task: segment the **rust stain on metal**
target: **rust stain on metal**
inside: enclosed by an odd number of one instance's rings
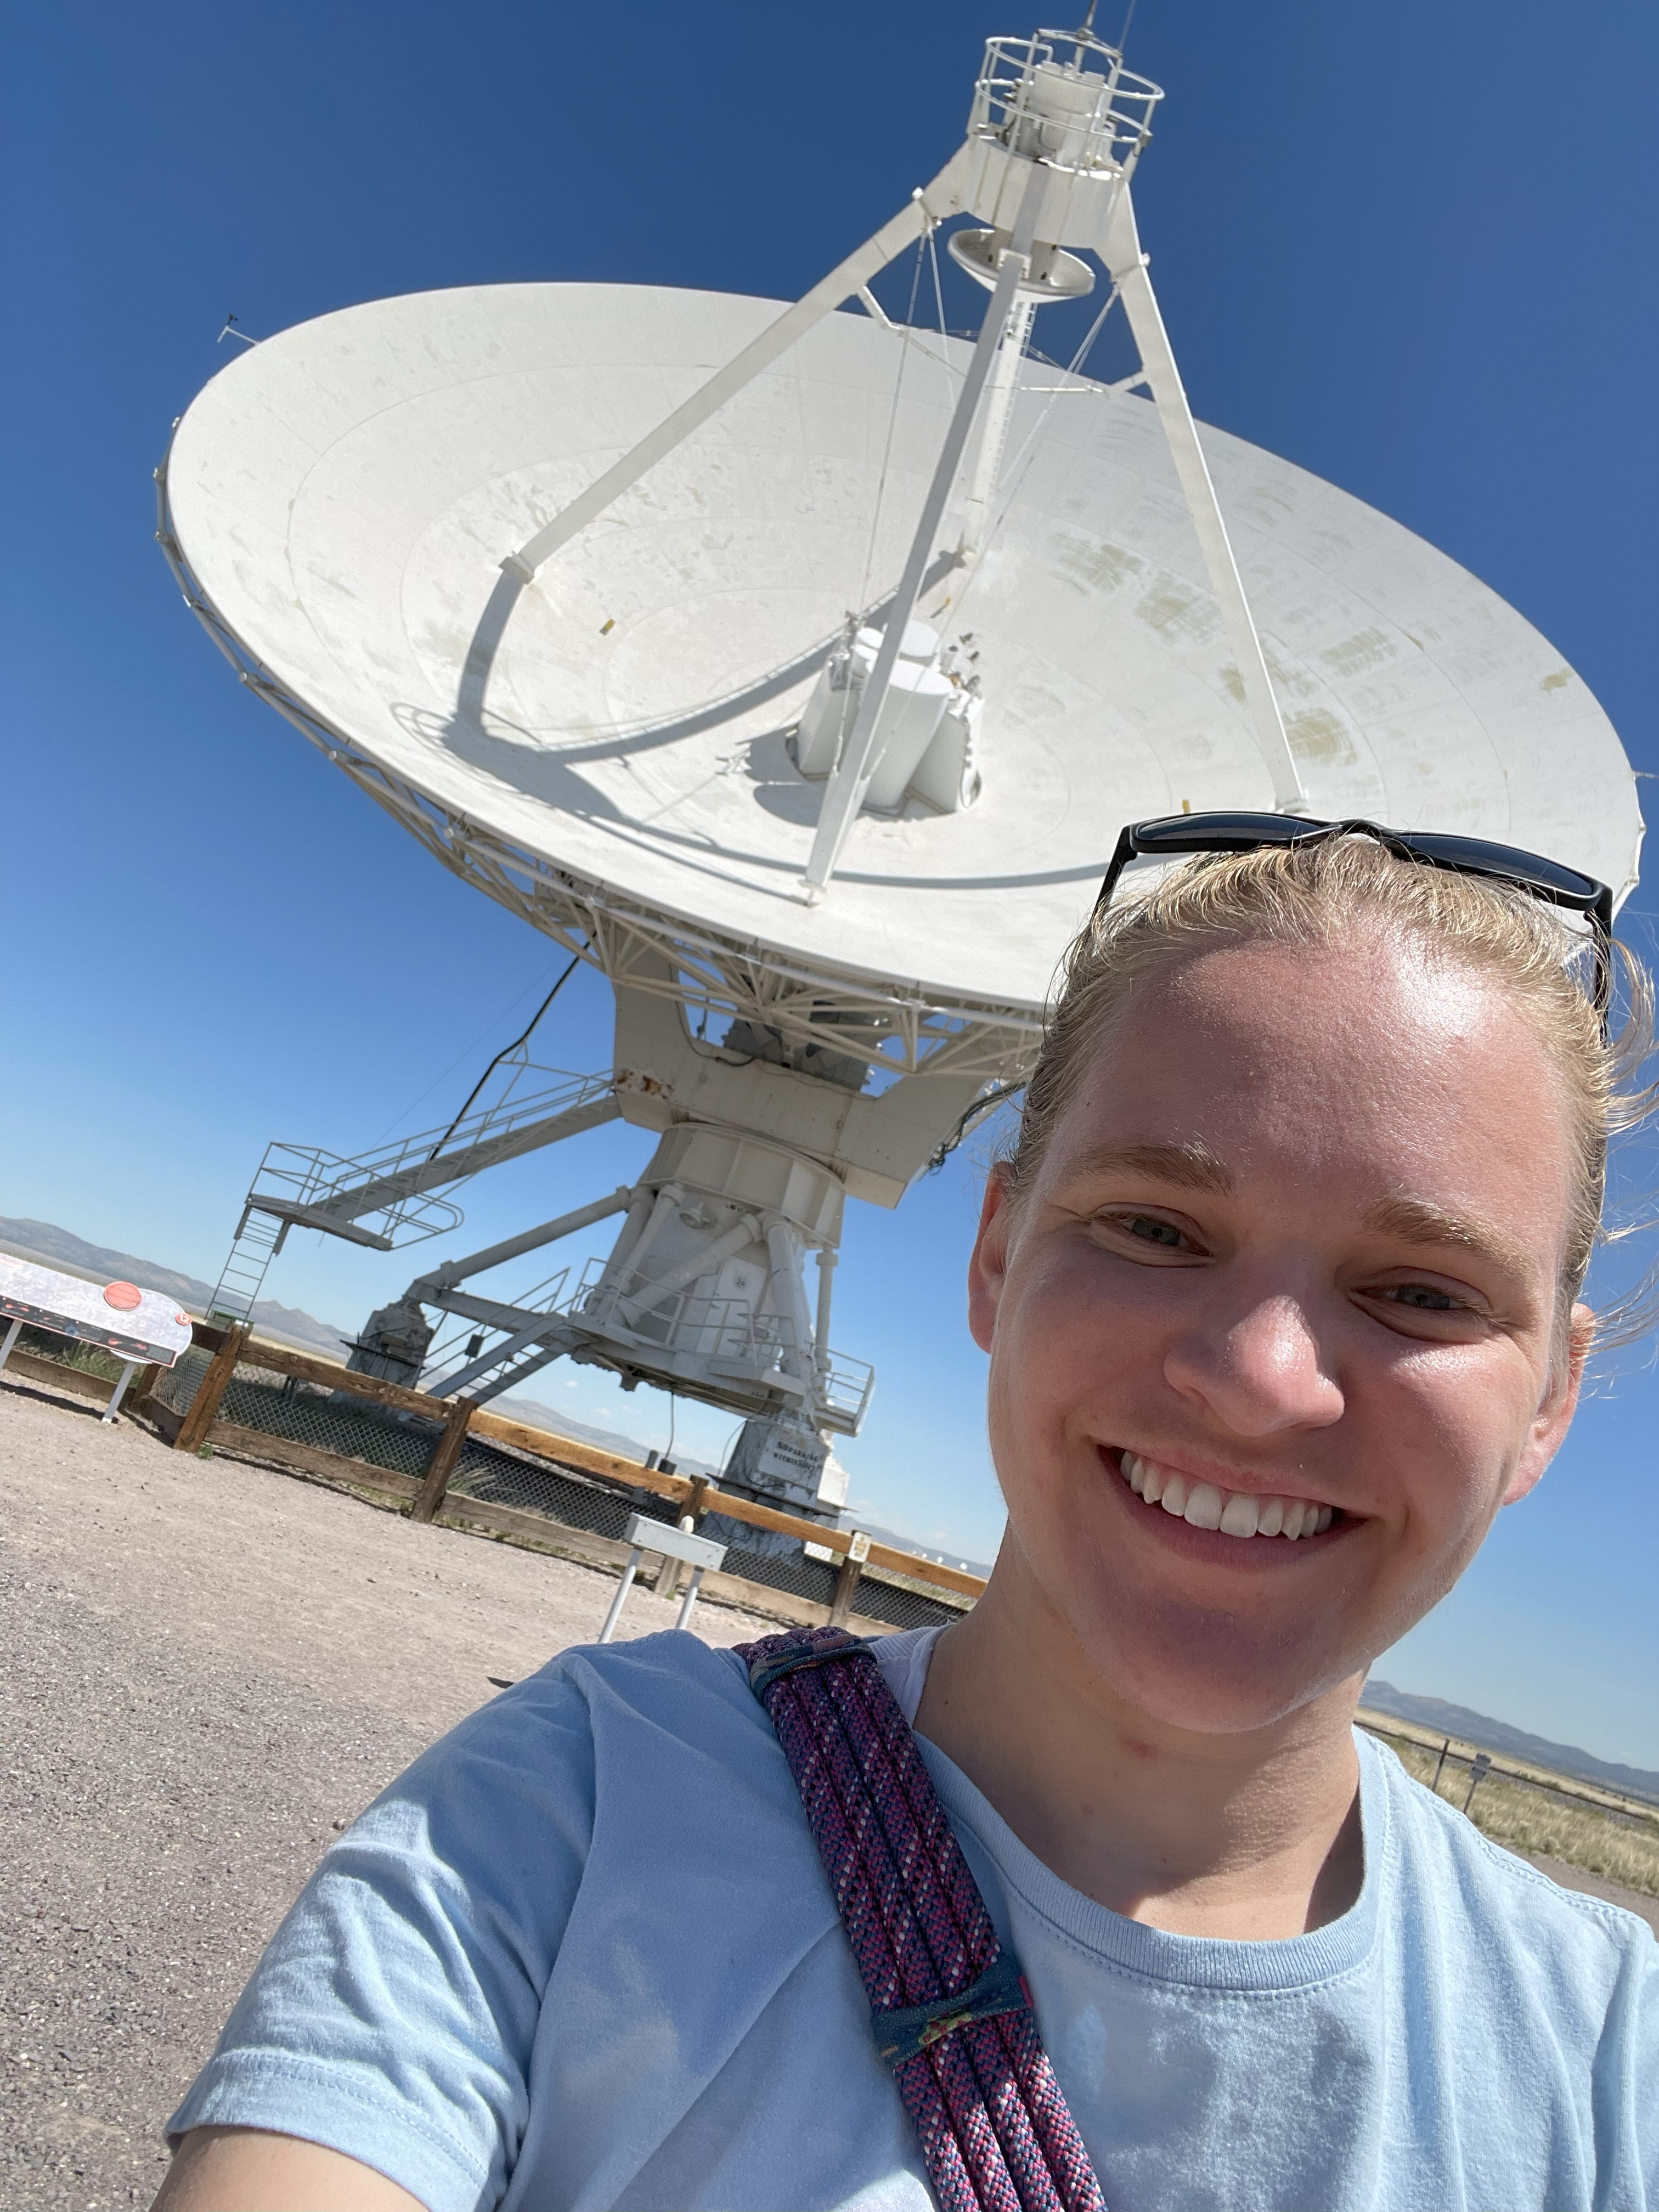
[[[1134,609],[1137,618],[1166,639],[1183,638],[1197,642],[1209,639],[1219,627],[1220,617],[1213,599],[1173,577],[1163,576],[1146,592]]]
[[[1059,564],[1083,587],[1114,592],[1143,570],[1146,563],[1138,556],[1118,545],[1071,535],[1060,541]]]
[[[1334,714],[1321,708],[1285,716],[1286,732],[1295,755],[1303,759],[1317,763],[1322,767],[1354,765],[1358,757],[1350,733]]]
[[[1374,626],[1326,649],[1319,658],[1338,675],[1351,676],[1381,665],[1396,657],[1396,647],[1391,636]]]

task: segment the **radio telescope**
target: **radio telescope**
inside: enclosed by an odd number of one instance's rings
[[[273,1145],[250,1193],[216,1304],[244,1315],[295,1224],[386,1250],[459,1223],[447,1193],[484,1168],[618,1116],[659,1139],[638,1182],[425,1273],[369,1321],[352,1357],[358,1370],[485,1398],[566,1355],[748,1416],[728,1480],[800,1511],[833,1513],[822,1479],[830,1437],[858,1430],[872,1373],[830,1348],[830,1286],[847,1196],[892,1206],[943,1144],[1029,1066],[1051,976],[1125,821],[1195,807],[1274,807],[1479,834],[1545,852],[1628,890],[1642,835],[1631,770],[1607,717],[1549,644],[1488,589],[1400,526],[1290,464],[1193,421],[1152,290],[1130,191],[1160,93],[1087,31],[989,42],[962,145],[893,219],[797,302],[608,283],[496,285],[392,298],[324,316],[249,349],[214,378],[178,425],[159,482],[161,541],[192,608],[252,687],[455,871],[612,981],[615,1065],[588,1077],[538,1069],[525,1041],[454,1124],[368,1157]],[[888,262],[943,244],[988,295],[976,341],[895,326],[867,288]],[[1114,386],[1047,362],[1030,344],[1045,305],[1087,295],[1126,316],[1141,366]],[[623,1224],[605,1261],[512,1299],[487,1295],[477,1278],[616,1213]]]

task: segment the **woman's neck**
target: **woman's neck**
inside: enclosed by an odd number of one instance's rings
[[[1252,1940],[1291,1937],[1340,1917],[1358,1897],[1364,1869],[1352,1718],[1361,1682],[1345,1682],[1270,1728],[1237,1735],[1173,1729],[1117,1696],[1094,1672],[1065,1624],[1011,1594],[994,1577],[978,1607],[936,1644],[915,1726],[970,1778],[1021,1840],[1053,1873],[1087,1897],[1130,1918],[1177,1934]]]

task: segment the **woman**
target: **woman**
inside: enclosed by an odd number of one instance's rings
[[[969,1270],[969,1326],[990,1356],[989,1425],[1009,1529],[984,1599],[960,1625],[875,1644],[1004,1946],[1017,1955],[1058,2083],[1111,2207],[1659,2206],[1659,1948],[1633,1917],[1560,1889],[1486,1839],[1351,1724],[1368,1665],[1449,1590],[1503,1507],[1538,1483],[1571,1422],[1594,1324],[1578,1297],[1596,1234],[1620,1065],[1595,1001],[1607,954],[1552,907],[1548,864],[1491,881],[1477,853],[1284,822],[1176,866],[1146,896],[1106,902],[1072,951],[1012,1157],[992,1173]],[[277,1936],[172,2130],[182,2141],[163,2207],[924,2207],[930,2200],[920,2144],[872,2037],[870,2009],[780,1742],[733,1656],[666,1635],[562,1656],[434,1746],[335,1846]]]

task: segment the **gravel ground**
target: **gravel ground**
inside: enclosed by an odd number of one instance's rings
[[[331,1837],[435,1736],[561,1648],[595,1638],[616,1583],[597,1571],[374,1510],[325,1489],[226,1460],[179,1457],[136,1425],[100,1426],[95,1407],[35,1385],[0,1385],[0,2203],[11,2212],[149,2204],[166,2163],[160,2127],[203,2061],[259,1951]],[[694,1625],[710,1644],[735,1644],[776,1626],[713,1605],[699,1607]],[[623,1627],[634,1636],[672,1626],[675,1608],[636,1586]]]

